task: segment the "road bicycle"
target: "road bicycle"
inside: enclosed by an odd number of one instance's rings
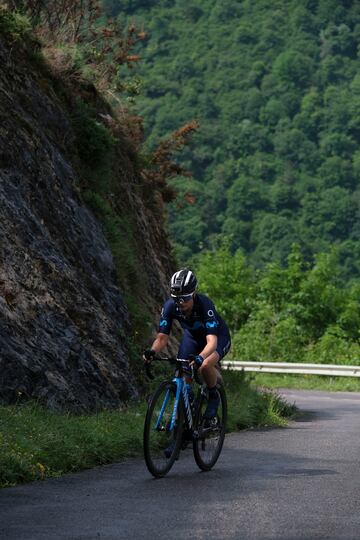
[[[155,357],[152,361],[166,361],[175,366],[174,379],[161,382],[149,400],[144,427],[144,455],[146,464],[150,473],[157,478],[165,476],[179,457],[180,451],[188,446],[192,442],[195,461],[201,470],[208,471],[214,466],[219,457],[224,442],[227,416],[227,402],[224,388],[221,383],[216,386],[220,401],[216,417],[206,418],[205,413],[209,399],[207,386],[200,381],[197,372],[188,360],[180,359]],[[199,386],[196,397],[192,388],[194,377]],[[148,377],[153,378],[149,363],[146,367]]]

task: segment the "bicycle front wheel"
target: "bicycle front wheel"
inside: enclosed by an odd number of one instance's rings
[[[145,461],[149,471],[154,477],[159,478],[165,476],[172,466],[174,462],[178,457],[182,440],[182,436],[184,419],[182,403],[180,398],[176,413],[175,425],[171,426],[175,403],[176,393],[176,385],[171,382],[163,382],[157,389],[150,400],[145,420],[144,431],[144,453]]]
[[[196,436],[193,441],[193,449],[195,461],[201,470],[208,471],[213,467],[218,459],[224,442],[227,417],[227,403],[225,391],[223,386],[219,386],[217,390],[220,400],[216,416],[210,419],[206,418],[205,413],[208,402],[208,391],[203,389],[201,391],[198,400],[198,404],[195,421]]]

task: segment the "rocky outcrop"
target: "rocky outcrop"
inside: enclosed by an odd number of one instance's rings
[[[0,36],[0,343],[0,402],[11,403],[23,396],[36,399],[54,409],[92,410],[103,407],[114,407],[138,395],[135,378],[130,368],[126,336],[131,333],[128,311],[116,282],[113,258],[100,225],[83,202],[78,187],[79,181],[71,158],[74,136],[71,125],[61,103],[53,89],[51,79],[47,80],[20,60],[21,53],[14,51]],[[123,204],[133,205],[138,240],[141,245],[138,256],[140,266],[151,260],[149,276],[142,293],[156,304],[162,301],[170,268],[168,243],[161,228],[145,208],[138,194],[136,173],[129,168],[123,179]],[[119,164],[119,175],[124,174]]]

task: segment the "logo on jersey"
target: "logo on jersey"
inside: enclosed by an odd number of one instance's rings
[[[167,321],[163,319],[163,320],[160,321],[160,327],[163,327],[167,326],[168,322]]]
[[[214,317],[214,311],[210,309],[209,309],[207,313],[208,316],[210,317]]]
[[[216,328],[217,326],[217,322],[215,321],[211,321],[213,322],[208,321],[207,323],[206,321],[206,327],[209,328]]]
[[[192,329],[198,329],[204,326],[203,323],[202,323],[199,321],[195,321],[193,324]]]

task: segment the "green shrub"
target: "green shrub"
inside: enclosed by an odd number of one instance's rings
[[[281,425],[285,423],[285,418],[293,415],[296,409],[287,403],[277,394],[269,390],[259,392],[251,382],[253,380],[243,372],[222,370],[228,402],[228,431],[230,432],[238,429],[252,427],[250,426]]]
[[[294,245],[285,268],[273,262],[260,272],[252,273],[244,258],[232,257],[228,250],[221,249],[216,252],[207,252],[198,258],[198,273],[200,282],[204,281],[205,289],[214,301],[217,308],[232,330],[233,344],[231,354],[234,359],[253,361],[275,361],[298,362],[304,361],[326,363],[359,363],[360,353],[359,336],[360,306],[360,286],[355,281],[351,288],[345,288],[338,279],[338,264],[336,252],[324,253],[317,256],[312,266],[305,263],[298,246]]]
[[[290,362],[301,361],[303,356],[302,348],[304,344],[305,338],[303,331],[293,316],[284,317],[284,315],[277,313],[267,304],[260,305],[262,306],[257,305],[257,311],[251,314],[248,321],[239,331],[234,334],[232,355],[236,358],[251,361],[285,361]]]
[[[77,100],[76,108],[72,116],[73,125],[75,130],[77,149],[80,157],[86,167],[98,169],[102,168],[108,164],[114,145],[114,138],[107,128],[103,124],[96,120],[95,113],[92,108],[81,100]]]
[[[306,362],[313,363],[343,364],[358,365],[360,358],[360,344],[348,339],[344,331],[339,327],[335,325],[331,325],[317,342],[308,346],[306,354],[304,358]]]
[[[17,41],[25,37],[30,36],[32,29],[31,23],[27,17],[16,12],[11,13],[8,9],[0,6],[0,33],[3,33],[11,37],[12,40]]]
[[[220,247],[211,251],[204,252],[199,261],[197,273],[201,289],[204,293],[215,299],[217,308],[232,329],[236,329],[241,324],[246,321],[251,309],[251,304],[252,290],[254,286],[254,278],[252,270],[249,267],[243,254],[239,250],[235,254],[231,254],[228,241],[224,240]]]

